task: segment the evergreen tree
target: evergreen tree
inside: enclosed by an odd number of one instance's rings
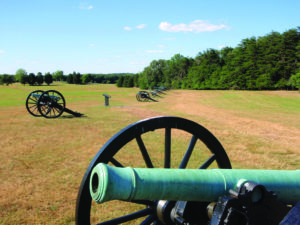
[[[38,72],[36,78],[36,82],[39,84],[37,85],[42,85],[44,81],[44,78],[41,72]]]
[[[29,85],[34,85],[36,82],[36,77],[34,73],[30,73],[28,76],[28,81]]]
[[[82,82],[81,78],[81,74],[78,72],[77,74],[74,70],[73,75],[73,83],[76,84],[81,84],[82,83],[81,80]]]
[[[50,74],[49,72],[45,74],[44,80],[47,85],[51,85],[49,84],[53,83],[53,79],[51,73]]]
[[[67,77],[67,83],[69,84],[73,84],[74,83],[73,80],[73,74],[69,74]]]
[[[21,79],[18,81],[21,81],[19,82],[25,86],[26,83],[28,83],[28,75],[26,74],[22,74],[18,79]]]

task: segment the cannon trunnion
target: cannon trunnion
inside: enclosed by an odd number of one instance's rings
[[[92,209],[93,201],[103,205],[119,201],[137,205],[139,209],[131,213],[106,219],[97,216],[96,223],[104,225],[111,224],[153,224],[160,225],[164,224],[201,225],[247,225],[300,224],[300,171],[266,170],[247,170],[231,169],[231,165],[225,150],[215,136],[202,126],[192,121],[177,117],[156,117],[140,121],[125,128],[112,137],[100,150],[90,164],[82,180],[77,199],[76,210],[76,224],[91,224],[95,219],[91,220],[94,209]],[[171,157],[171,138],[174,129],[190,134],[190,141],[181,161],[178,169],[172,168]],[[164,134],[163,168],[154,168],[154,159],[150,158],[153,145],[148,149],[143,134],[163,130],[160,134]],[[141,154],[146,168],[139,168],[125,167],[126,163],[115,157],[118,152],[126,149],[126,145],[135,140],[138,146],[136,154]],[[204,144],[211,153],[204,161],[199,159],[199,165],[193,169],[187,169],[192,154],[198,142]]]

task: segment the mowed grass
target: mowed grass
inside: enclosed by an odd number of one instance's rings
[[[118,88],[113,85],[69,85],[62,83],[56,83],[51,86],[30,87],[17,84],[8,87],[0,85],[0,135],[1,139],[0,158],[0,224],[74,224],[76,199],[81,180],[90,162],[97,152],[112,136],[125,127],[137,121],[150,117],[167,115],[183,117],[195,121],[208,129],[220,140],[231,160],[233,168],[286,169],[300,169],[300,92],[273,91],[254,92],[248,91],[201,91],[173,90],[169,91],[156,103],[145,103],[137,102],[135,95],[138,89]],[[26,111],[25,102],[27,95],[32,91],[37,89],[45,90],[54,89],[60,91],[66,99],[66,106],[71,109],[86,114],[81,118],[72,118],[66,114],[57,119],[48,119],[33,117]],[[106,219],[113,218],[136,209],[136,204],[112,202],[92,207],[92,221],[96,223]],[[163,131],[159,131],[143,135],[143,139],[155,166],[160,168],[163,164],[163,156],[164,140]],[[176,168],[180,163],[191,137],[176,130],[172,132],[172,167]],[[130,143],[117,154],[116,158],[127,166],[143,166],[143,160],[137,149],[137,143]],[[187,168],[195,168],[210,155],[203,144],[198,143]],[[104,107],[104,93],[112,96],[109,107]]]

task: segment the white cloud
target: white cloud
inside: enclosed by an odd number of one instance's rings
[[[116,58],[120,58],[122,57],[118,55],[116,56],[114,57]]]
[[[132,30],[132,28],[128,26],[125,26],[123,29],[127,31],[128,31]]]
[[[226,47],[225,45],[221,45],[217,47],[220,49],[222,49]]]
[[[4,54],[6,52],[4,50],[0,50],[0,54]]]
[[[151,54],[155,53],[159,53],[160,54],[165,52],[162,50],[146,50],[147,53],[151,53]]]
[[[146,27],[146,24],[141,24],[135,27],[138,29],[142,29]]]
[[[89,10],[93,9],[93,5],[89,5],[88,3],[80,3],[79,8],[83,10]]]
[[[196,33],[205,32],[209,32],[218,30],[226,28],[229,28],[224,24],[217,25],[211,24],[207,21],[200,20],[196,20],[188,24],[183,24],[185,23],[177,24],[173,25],[167,22],[161,22],[159,25],[159,29],[164,31],[171,32],[192,32]]]
[[[97,46],[93,43],[90,43],[89,46],[90,47],[94,47]]]

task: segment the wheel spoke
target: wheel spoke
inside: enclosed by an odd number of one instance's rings
[[[41,108],[44,115],[46,111],[47,107],[48,108],[45,104],[44,106],[41,107],[43,108]]]
[[[153,210],[149,208],[145,208],[147,209],[144,209],[134,213],[114,219],[97,224],[98,225],[114,225],[123,223],[127,222],[143,217],[151,214],[152,212],[153,214]]]
[[[143,157],[146,164],[148,168],[154,168],[151,160],[148,153],[143,141],[140,135],[136,137],[136,142],[137,140],[138,145]]]
[[[151,223],[155,221],[155,217],[151,215],[147,217],[141,224],[142,225],[150,225]]]
[[[77,199],[76,208],[76,217],[77,224],[89,224],[91,217],[93,217],[91,207],[91,199],[89,191],[89,183],[92,170],[98,162],[105,162],[117,167],[123,167],[128,165],[119,157],[118,152],[123,150],[126,144],[135,139],[139,147],[136,147],[136,153],[139,158],[143,157],[144,165],[150,168],[154,167],[151,156],[152,145],[156,146],[156,143],[152,143],[149,147],[142,136],[143,135],[161,128],[165,136],[163,150],[164,158],[162,163],[164,168],[171,168],[172,140],[172,129],[181,130],[188,133],[189,143],[184,151],[184,156],[181,160],[179,168],[183,169],[188,167],[194,150],[198,141],[204,144],[210,150],[211,154],[206,158],[206,162],[201,160],[198,165],[201,169],[205,169],[211,167],[217,163],[217,167],[230,169],[231,165],[227,155],[223,148],[216,138],[202,126],[194,122],[182,118],[172,117],[159,117],[155,118],[151,118],[147,120],[143,120],[129,126],[111,138],[107,144],[101,148],[90,164],[86,173],[82,180]],[[157,220],[156,213],[156,207],[157,201],[141,200],[135,200],[131,201],[123,201],[132,204],[136,204],[144,209],[142,210],[118,217],[108,218],[107,221],[101,221],[100,216],[98,222],[101,225],[111,224],[114,225],[128,222],[129,225],[135,223],[146,225],[152,224],[158,225],[162,224]],[[139,101],[148,101],[143,96],[136,96]],[[131,164],[135,164],[134,157]],[[47,105],[43,110],[47,110]],[[120,163],[123,162],[124,166]],[[40,111],[40,106],[38,105]]]
[[[32,109],[32,112],[37,112],[38,110],[36,106]]]
[[[171,166],[171,128],[166,128],[165,131],[165,155],[164,168],[170,168]]]
[[[56,110],[56,112],[60,113],[59,109],[58,109],[55,107],[52,108]]]
[[[117,167],[124,167],[121,163],[114,158],[112,157],[110,160],[111,163]]]
[[[54,107],[52,107],[52,111],[55,118],[56,114],[55,111],[56,113],[56,111]]]
[[[49,113],[49,111],[51,116],[51,111],[52,107],[49,107],[45,114],[46,115],[50,114]]]
[[[31,101],[37,102],[37,99],[35,98],[31,98],[28,100],[33,100]]]
[[[216,160],[216,156],[214,153],[212,156],[207,159],[207,161],[202,164],[199,168],[200,169],[206,169]]]
[[[37,108],[36,104],[33,105],[28,108],[33,108],[33,107]]]
[[[195,136],[193,136],[190,142],[187,150],[185,154],[179,167],[179,168],[183,169],[181,168],[186,168],[187,165],[189,160],[192,153],[197,140],[197,137]]]

